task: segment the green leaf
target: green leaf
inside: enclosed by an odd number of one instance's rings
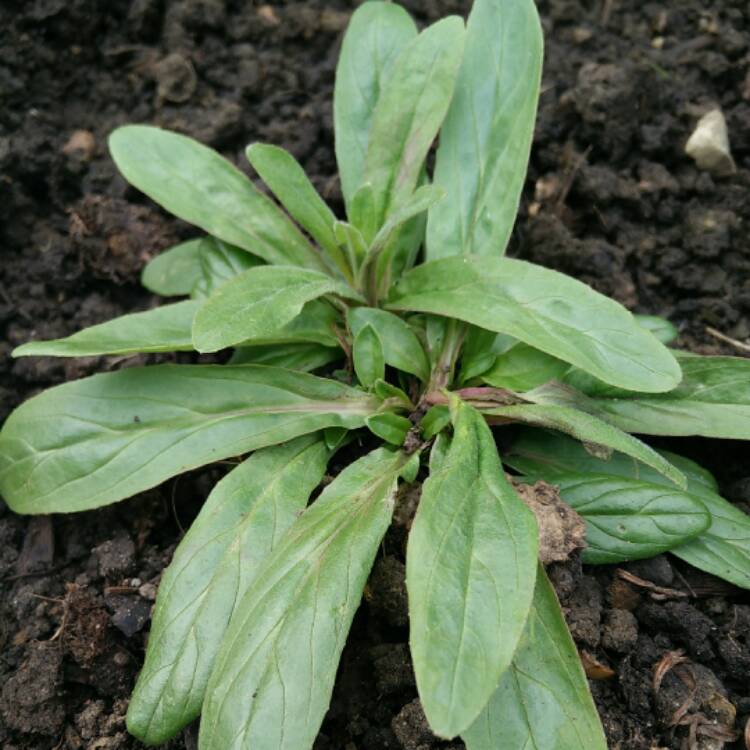
[[[44,341],[32,341],[17,347],[12,353],[13,357],[34,356],[78,357],[146,352],[192,351],[191,326],[198,305],[191,300],[166,305],[143,312],[129,314],[82,330],[66,338]]]
[[[676,339],[679,333],[676,327],[668,320],[659,316],[643,315],[634,315],[636,322],[644,328],[649,331],[660,341],[665,344],[670,343]]]
[[[490,369],[495,363],[499,355],[506,353],[519,342],[513,337],[480,328],[476,326],[467,326],[467,330],[461,350],[461,362],[459,382],[463,384],[481,375]]]
[[[363,387],[370,388],[379,380],[383,380],[385,375],[385,360],[381,341],[375,329],[370,324],[365,324],[354,337],[352,355],[355,372],[359,381]]]
[[[450,413],[448,407],[443,405],[435,405],[429,409],[422,419],[420,424],[422,429],[424,439],[429,440],[443,431],[450,423]]]
[[[406,483],[413,483],[416,481],[421,465],[421,450],[416,450],[410,457],[407,462],[401,470],[400,476]]]
[[[198,238],[178,244],[161,253],[148,262],[141,272],[141,284],[150,291],[161,296],[178,296],[191,294],[195,285],[202,277],[202,271],[200,261],[202,249],[206,238]]]
[[[417,36],[417,28],[409,15],[401,6],[387,2],[366,2],[354,12],[343,40],[337,68],[334,95],[335,148],[343,195],[352,221],[358,225],[352,212],[353,196],[361,185],[373,114],[383,88],[391,73],[396,58],[405,45]]]
[[[25,402],[10,415],[0,432],[0,493],[16,513],[73,512],[112,503],[149,488],[181,472],[329,427],[338,426],[352,429],[362,426],[366,417],[378,411],[380,400],[337,382],[279,368],[259,366],[187,366],[161,365],[102,374],[54,387]]]
[[[306,505],[310,495],[321,480],[326,468],[328,449],[318,436],[304,436],[286,444],[258,451],[232,471],[216,485],[187,534],[178,547],[160,585],[145,661],[128,707],[128,730],[147,744],[158,744],[166,741],[199,715],[210,673],[222,639],[235,606],[252,584],[260,567]]]
[[[334,226],[334,233],[337,241],[344,250],[350,266],[354,272],[358,271],[367,253],[367,243],[357,227],[347,222],[337,221]]]
[[[351,224],[359,231],[365,246],[369,246],[378,231],[377,220],[375,213],[374,196],[371,183],[364,183],[355,193],[350,203],[348,214]]]
[[[348,315],[348,323],[355,338],[365,325],[370,325],[377,333],[383,348],[383,355],[387,364],[398,369],[416,376],[425,382],[429,379],[430,367],[426,354],[417,336],[407,323],[398,316],[380,309],[363,307],[350,308]]]
[[[463,20],[454,15],[443,19],[429,27],[406,45],[393,66],[392,72],[377,102],[372,119],[363,179],[372,185],[376,223],[379,228],[391,213],[401,207],[416,188],[427,153],[440,127],[451,100],[462,55],[465,34]]]
[[[197,311],[193,325],[193,341],[196,349],[201,352],[211,352],[247,341],[270,338],[299,315],[305,303],[329,293],[334,293],[347,297],[356,297],[356,293],[344,285],[321,273],[302,268],[279,266],[264,266],[251,269],[221,286]]]
[[[577,651],[569,632],[553,589],[540,564],[536,580],[533,601],[523,635],[510,667],[501,677],[499,686],[477,720],[462,736],[468,750],[526,750],[531,747],[540,750],[607,750],[607,744]]]
[[[590,443],[623,453],[651,467],[670,480],[681,489],[686,489],[687,483],[686,476],[657,452],[638,439],[589,414],[570,408],[552,405],[524,404],[492,408],[481,413],[490,416],[498,416],[564,432],[586,443]]]
[[[671,550],[671,553],[700,569],[725,579],[739,586],[750,589],[750,517],[717,495],[718,486],[710,473],[690,460],[672,453],[661,451],[662,455],[685,474],[688,480],[688,494],[701,502],[711,515],[711,526],[692,541]],[[506,456],[508,464],[525,474],[537,474],[554,483],[557,477],[572,473],[587,476],[597,474],[641,481],[663,488],[670,488],[669,481],[659,473],[622,454],[614,453],[609,460],[603,461],[589,454],[579,443],[566,437],[534,430],[525,430],[513,445],[511,454]]]
[[[198,280],[192,291],[192,297],[197,298],[204,298],[209,296],[222,285],[241,273],[259,265],[261,261],[243,250],[211,237],[206,237],[202,242],[202,250],[200,256],[200,262],[202,273],[202,278]]]
[[[531,602],[537,562],[538,539],[535,518],[506,480],[491,432],[478,412],[459,401],[452,404],[454,436],[446,454],[425,484],[407,544],[407,580],[410,616],[410,643],[419,694],[430,726],[437,735],[450,738],[467,729],[490,699],[517,646]]]
[[[329,703],[340,655],[374,559],[392,515],[398,474],[405,462],[404,455],[379,449],[350,465],[323,492],[318,500],[303,513],[274,551],[239,604],[223,642],[206,693],[199,741],[202,750],[238,750],[242,748],[297,750],[311,748]]]
[[[230,364],[254,364],[274,366],[305,372],[310,372],[342,358],[342,350],[313,343],[303,343],[274,344],[257,346],[247,346],[236,349],[229,361]]]
[[[438,433],[435,437],[432,448],[430,452],[429,465],[430,474],[437,474],[440,470],[451,446],[451,438],[446,431]]]
[[[246,156],[253,167],[291,216],[329,255],[339,269],[346,273],[348,269],[335,237],[333,229],[336,217],[317,192],[301,166],[291,154],[282,148],[267,144],[255,143],[246,148]]]
[[[586,524],[586,547],[583,553],[583,561],[590,564],[609,564],[650,557],[678,546],[698,535],[710,526],[710,517],[705,506],[699,498],[685,492],[640,480],[593,474],[556,475],[553,483],[559,487],[561,498],[583,518]],[[527,478],[534,481],[545,477],[533,474]]]
[[[480,375],[483,382],[495,387],[505,388],[518,392],[524,392],[537,387],[553,379],[561,377],[570,367],[568,363],[544,353],[526,344],[518,342],[506,352],[497,356],[491,368]]]
[[[657,435],[684,436],[699,435],[707,437],[750,440],[750,359],[735,357],[691,357],[678,358],[683,374],[682,382],[672,391],[662,394],[622,394],[623,398],[591,395],[590,402],[597,414],[626,431]]]
[[[366,418],[365,423],[370,431],[387,442],[397,447],[403,445],[407,435],[413,424],[405,417],[391,413],[384,413],[371,416]]]
[[[398,282],[389,299],[387,307],[394,310],[412,310],[457,318],[489,330],[510,335],[546,353],[573,364],[611,384],[630,389],[651,392],[665,391],[675,387],[681,378],[680,368],[671,353],[649,333],[636,324],[631,314],[617,303],[578,281],[559,273],[522,261],[503,258],[452,257],[423,264],[411,270]]]
[[[270,263],[291,264],[319,270],[326,269],[315,250],[294,225],[273,202],[256,189],[247,177],[217,153],[190,138],[151,126],[130,125],[116,129],[109,137],[110,152],[119,170],[128,181],[174,215],[201,228],[209,234],[258,256]]]
[[[445,197],[445,191],[441,188],[428,184],[420,187],[400,205],[396,206],[376,235],[369,250],[370,257],[376,257],[386,246],[398,229],[402,228],[404,224],[425,211]]]
[[[533,0],[476,0],[468,19],[465,52],[454,96],[443,126],[436,160],[434,182],[447,190],[449,199],[429,213],[427,232],[427,257],[431,259],[460,254],[503,255],[514,224],[527,168],[534,128],[541,76],[543,48],[542,30]]]

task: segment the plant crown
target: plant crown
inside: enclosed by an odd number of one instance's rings
[[[61,340],[29,342],[14,355],[81,356],[234,349],[227,364],[134,366],[60,385],[31,398],[12,413],[0,431],[0,491],[11,508],[20,513],[71,512],[117,502],[206,463],[238,458],[236,466],[217,484],[177,550],[160,586],[146,659],[130,704],[127,727],[147,744],[163,743],[201,714],[200,750],[303,750],[311,748],[329,704],[340,655],[370,570],[405,485],[422,482],[421,500],[410,527],[406,559],[411,650],[419,695],[432,730],[446,739],[461,735],[469,750],[606,748],[605,740],[574,646],[539,558],[539,525],[506,473],[510,468],[525,482],[548,480],[586,523],[585,563],[617,563],[668,551],[700,569],[750,589],[750,519],[721,497],[712,475],[690,460],[652,448],[630,434],[750,439],[750,362],[741,358],[696,356],[665,347],[677,333],[665,319],[634,316],[613,300],[560,273],[505,256],[525,177],[540,87],[543,37],[533,0],[476,0],[467,22],[450,16],[419,32],[406,11],[396,4],[368,1],[354,12],[343,42],[335,83],[334,122],[346,220],[335,217],[291,154],[273,145],[253,143],[245,155],[278,202],[271,200],[228,160],[187,137],[144,125],[120,127],[109,137],[111,155],[130,184],[204,233],[153,258],[143,271],[143,285],[157,294],[185,299],[93,326]],[[368,432],[383,442],[345,467],[312,503],[310,499],[338,450]],[[490,426],[520,425],[501,461]],[[439,133],[432,173],[424,162]]]

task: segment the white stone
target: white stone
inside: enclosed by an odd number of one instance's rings
[[[708,171],[717,176],[725,176],[733,173],[737,170],[734,161],[731,155],[726,121],[721,109],[714,109],[703,115],[697,124],[685,147],[685,152],[694,159],[700,169]]]

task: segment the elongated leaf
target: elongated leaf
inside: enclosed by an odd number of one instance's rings
[[[43,356],[76,357],[145,352],[192,351],[191,325],[198,306],[194,301],[182,301],[142,312],[129,314],[82,330],[66,338],[46,341],[32,341],[18,347],[12,352],[13,356]]]
[[[323,346],[318,343],[301,343],[277,344],[241,347],[235,350],[230,360],[230,364],[255,364],[275,366],[305,372],[311,372],[343,357],[343,352],[339,349]]]
[[[347,296],[356,296],[355,292],[326,275],[306,269],[284,266],[267,266],[251,269],[221,286],[197,311],[193,325],[193,339],[196,350],[203,352],[211,352],[246,341],[267,339],[299,315],[305,303],[332,292]]]
[[[366,425],[371,432],[394,446],[401,446],[413,425],[406,417],[391,413],[375,415],[366,419]]]
[[[173,296],[190,295],[195,285],[202,277],[202,270],[200,261],[201,251],[206,238],[197,238],[179,244],[161,253],[148,262],[141,273],[141,284],[154,293],[164,296]]]
[[[427,257],[431,259],[460,254],[503,255],[514,225],[529,158],[540,88],[543,47],[542,30],[533,0],[476,0],[468,19],[465,52],[454,97],[442,128],[435,168],[435,183],[445,188],[450,198],[429,213],[427,232]]]
[[[259,256],[270,263],[291,264],[319,270],[326,268],[316,252],[290,220],[235,167],[216,152],[187,137],[151,126],[129,125],[117,129],[109,137],[110,152],[121,173],[129,182],[176,216],[201,228],[209,234]]]
[[[482,412],[486,415],[502,417],[525,422],[537,426],[559,430],[587,443],[591,443],[621,452],[651,467],[670,480],[681,489],[686,489],[687,483],[686,476],[660,454],[638,439],[589,414],[571,408],[549,405],[524,404],[493,408]]]
[[[365,183],[358,188],[351,200],[348,211],[348,215],[351,223],[360,233],[364,241],[365,245],[369,246],[378,231],[377,220],[375,214],[374,195],[371,183]],[[364,7],[370,3],[365,3]]]
[[[375,107],[366,156],[363,181],[372,184],[376,225],[381,227],[391,212],[401,207],[415,189],[428,151],[440,127],[451,100],[463,50],[465,32],[462,19],[454,16],[445,18],[429,27],[406,45],[393,66],[392,73]]]
[[[248,160],[287,211],[299,224],[325,250],[340,269],[343,256],[334,235],[333,228],[336,217],[317,192],[297,160],[286,150],[272,145],[256,143],[245,149]]]
[[[544,353],[535,348],[519,342],[506,352],[496,357],[493,365],[485,372],[481,374],[481,380],[492,386],[511,389],[517,392],[524,392],[535,388],[552,379],[562,376],[571,367],[568,363]]]
[[[316,343],[329,347],[339,346],[339,340],[335,333],[336,327],[343,324],[337,310],[325,299],[315,299],[303,305],[302,310],[293,320],[277,331],[270,333],[265,337],[253,339],[252,345],[284,344],[305,342],[310,343]]]
[[[582,559],[589,564],[608,564],[649,557],[674,548],[694,538],[710,526],[711,520],[707,509],[698,497],[679,490],[639,480],[593,474],[569,474],[554,477],[554,484],[559,486],[562,499],[579,513],[586,523],[586,546]],[[539,475],[530,475],[529,480],[544,478]]]
[[[480,414],[467,405],[453,402],[454,437],[437,470],[424,484],[420,503],[409,537],[407,553],[407,581],[410,616],[410,643],[419,695],[430,725],[438,735],[450,738],[468,729],[492,695],[517,646],[531,602],[537,563],[538,538],[535,519],[505,478],[492,435]]]
[[[591,396],[590,401],[601,416],[626,431],[657,435],[687,436],[694,435],[732,439],[750,439],[750,359],[734,357],[680,357],[679,361],[683,374],[683,380],[674,390],[663,394],[637,394],[621,397]]]
[[[608,383],[634,390],[653,392],[669,390],[679,382],[681,375],[679,366],[669,351],[648,332],[636,324],[631,314],[617,303],[578,281],[559,273],[522,261],[503,258],[464,258],[454,257],[430,262],[414,268],[399,281],[391,295],[387,307],[396,310],[413,310],[457,318],[489,330],[508,334],[544,352],[575,365]]]
[[[385,2],[366,2],[354,12],[344,38],[336,72],[334,100],[335,149],[344,198],[351,218],[355,221],[351,213],[353,195],[361,185],[373,113],[399,53],[407,43],[417,36],[416,26],[407,12],[397,4]]]
[[[429,379],[430,366],[422,345],[413,330],[400,317],[386,311],[374,308],[356,307],[348,311],[348,322],[355,337],[366,324],[372,326],[380,338],[386,363],[398,369],[415,375],[425,382]]]
[[[688,494],[701,502],[711,515],[711,526],[695,539],[670,551],[698,568],[750,590],[750,517],[719,496],[716,482],[709,472],[688,459],[662,450],[662,455],[685,474],[688,480]],[[586,477],[595,474],[638,480],[659,487],[669,487],[668,480],[656,471],[619,453],[614,453],[609,460],[603,461],[589,454],[579,443],[566,437],[536,430],[525,430],[514,444],[511,455],[506,456],[506,462],[523,473],[539,475],[554,483],[557,477],[574,472]]]
[[[543,569],[539,565],[533,601],[524,632],[510,667],[501,678],[499,686],[475,723],[462,736],[468,750],[607,750],[606,741],[575,646],[563,618],[559,603]]]
[[[379,380],[383,380],[385,375],[385,362],[382,345],[379,337],[372,325],[366,324],[360,330],[354,338],[352,350],[352,356],[355,372],[360,383],[367,388],[371,388]]]
[[[379,448],[345,469],[291,528],[273,552],[240,603],[223,642],[207,689],[200,734],[200,750],[304,750],[311,747],[328,706],[340,655],[378,547],[391,519],[398,473],[406,462],[406,456]]]
[[[272,367],[256,366],[183,366],[161,365],[97,375],[52,388],[25,402],[10,415],[0,432],[0,492],[12,509],[19,513],[71,512],[113,503],[198,466],[285,441],[327,427],[359,428],[366,417],[377,411],[380,400],[334,381]]]
[[[310,495],[322,478],[326,467],[328,449],[318,436],[303,436],[287,444],[258,451],[227,475],[214,489],[176,551],[160,585],[144,666],[130,700],[128,711],[128,730],[148,744],[158,744],[166,741],[199,715],[209,676],[223,636],[235,606],[253,582],[260,567],[306,505]]]
[[[445,190],[436,186],[427,184],[419,188],[389,215],[387,219],[374,238],[369,252],[373,257],[380,253],[397,230],[403,227],[405,223],[424,212],[431,206],[440,201],[445,195]]]
[[[203,245],[200,257],[202,276],[198,281],[192,291],[192,297],[201,299],[209,296],[222,285],[241,273],[259,265],[262,261],[241,249],[210,236],[203,239]]]

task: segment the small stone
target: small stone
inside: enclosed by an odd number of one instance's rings
[[[93,552],[97,559],[100,574],[107,578],[114,579],[119,578],[131,571],[135,563],[135,545],[128,535],[124,534],[113,539],[107,541],[95,548]]]
[[[84,130],[75,130],[62,148],[62,152],[65,156],[78,158],[84,161],[90,161],[94,156],[96,149],[96,141],[94,136],[90,131]]]
[[[726,120],[721,110],[715,109],[706,113],[698,122],[685,147],[685,152],[694,159],[699,168],[716,176],[725,176],[736,172],[736,167],[731,154]]]
[[[138,588],[138,592],[141,597],[149,601],[155,601],[157,594],[157,588],[154,584],[150,583],[145,583]]]

